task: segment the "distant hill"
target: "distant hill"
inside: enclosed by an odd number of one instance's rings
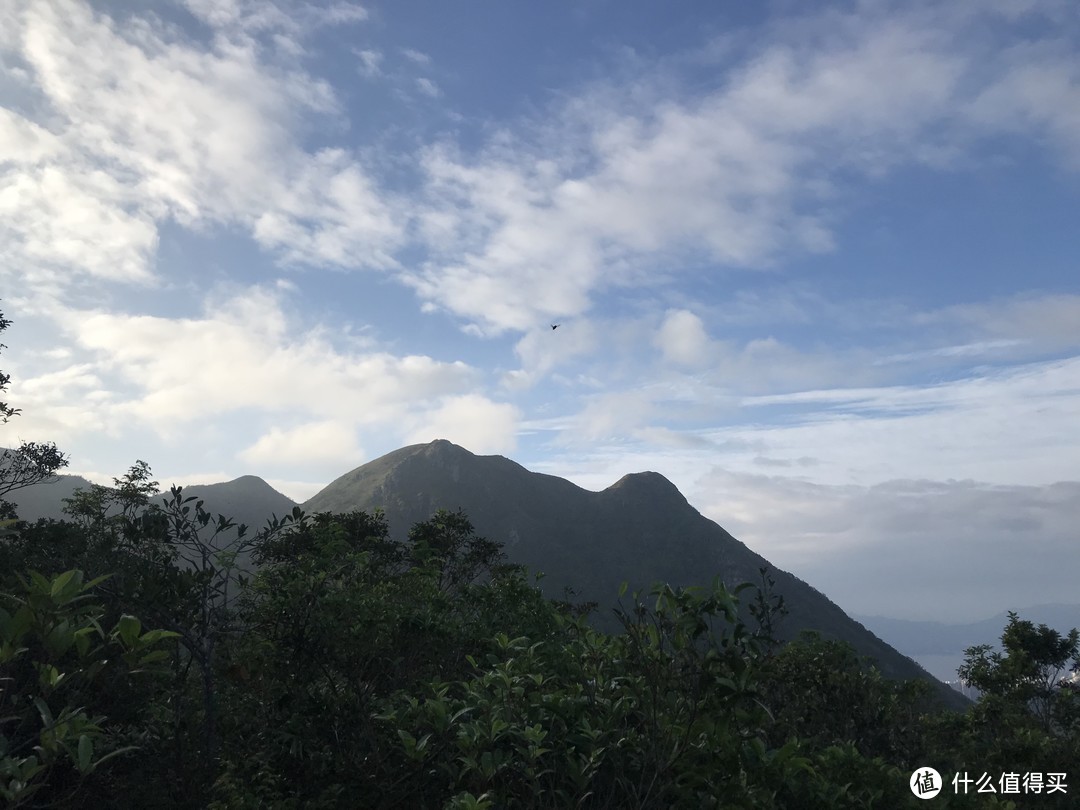
[[[402,448],[344,474],[302,505],[307,513],[383,509],[393,535],[403,539],[409,527],[441,508],[465,511],[480,535],[503,543],[509,560],[546,575],[540,584],[548,597],[562,598],[564,586],[572,586],[578,600],[595,600],[602,606],[601,615],[608,617],[623,580],[633,589],[645,590],[656,580],[678,586],[707,586],[717,574],[728,587],[759,579],[759,568],[768,567],[791,612],[779,630],[790,639],[806,628],[851,643],[860,654],[873,657],[885,675],[898,678],[930,677],[925,671],[848,616],[821,593],[790,574],[780,570],[693,508],[673,484],[656,472],[631,473],[601,492],[591,492],[558,477],[532,472],[502,456],[478,456],[446,440]],[[955,695],[936,679],[941,696],[956,706]]]
[[[781,571],[694,509],[672,483],[656,472],[630,473],[600,493],[585,490],[561,478],[532,472],[502,456],[478,456],[445,440],[399,449],[343,475],[301,506],[309,513],[383,509],[393,535],[403,540],[412,524],[429,518],[436,509],[464,510],[480,535],[503,543],[509,560],[546,575],[540,585],[549,597],[562,599],[566,585],[573,588],[576,600],[599,602],[599,625],[613,630],[612,610],[622,581],[643,592],[658,580],[677,586],[708,586],[717,574],[728,587],[759,579],[759,568],[768,567],[791,612],[778,630],[789,639],[805,628],[851,643],[859,653],[874,658],[885,675],[898,678],[930,677],[927,672],[847,615],[819,591],[785,571]],[[211,514],[223,514],[249,526],[249,537],[273,515],[287,515],[296,504],[258,477],[244,476],[225,483],[184,487],[184,495],[203,499]],[[91,483],[82,477],[64,475],[54,483],[27,488],[10,494],[23,519],[62,518],[62,499]],[[943,698],[956,707],[956,694],[936,680]]]
[[[204,507],[214,515],[223,514],[249,526],[249,536],[262,527],[273,514],[282,516],[292,511],[296,503],[273,488],[262,479],[254,476],[243,476],[232,481],[207,485],[194,485],[183,488],[183,497],[193,496],[204,501]],[[89,489],[93,483],[80,476],[60,475],[55,482],[32,486],[10,493],[6,498],[16,505],[20,518],[32,522],[40,518],[63,519],[63,499],[72,497],[77,489]],[[169,496],[167,491],[155,498],[159,502],[164,502]]]
[[[61,475],[53,482],[36,485],[13,491],[5,499],[15,504],[20,518],[33,523],[42,518],[63,519],[63,499],[72,497],[77,489],[89,489],[93,483],[81,476]]]
[[[1000,637],[1008,621],[1007,610],[994,616],[976,622],[953,624],[931,621],[909,621],[876,616],[859,616],[858,620],[905,655],[917,660],[937,677],[952,680],[956,678],[956,669],[964,660],[964,651],[970,647],[983,644],[999,646]],[[1037,625],[1044,624],[1063,634],[1080,625],[1080,604],[1051,604],[1014,609],[1020,619],[1031,621]]]
[[[233,519],[237,524],[247,524],[249,537],[263,527],[272,516],[281,517],[290,513],[297,504],[288,497],[274,489],[265,481],[257,476],[245,475],[228,482],[205,485],[193,485],[182,488],[182,498],[194,497],[204,501],[204,508],[215,516],[221,514]],[[157,502],[163,502],[171,496],[166,492],[156,498]]]
[[[186,500],[189,496],[204,501],[204,508],[214,517],[220,514],[232,519],[237,525],[246,524],[248,528],[245,537],[252,538],[274,514],[279,517],[289,514],[296,505],[294,501],[274,489],[262,479],[254,476],[243,476],[228,482],[182,487],[182,497]],[[54,482],[36,485],[10,493],[8,500],[15,503],[21,519],[33,522],[41,518],[64,520],[63,499],[71,497],[77,489],[87,489],[93,484],[84,478],[77,476],[62,475]],[[227,547],[236,538],[236,527],[218,536],[214,544],[218,548]],[[249,549],[240,554],[236,561],[241,570],[249,572],[254,568]],[[152,499],[162,504],[172,495],[167,491]],[[212,526],[207,532],[207,538],[212,531]]]

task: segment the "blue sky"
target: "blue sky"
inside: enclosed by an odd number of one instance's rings
[[[0,274],[11,404],[24,409],[4,440],[54,440],[71,455],[71,471],[104,482],[145,458],[163,483],[207,483],[255,473],[299,501],[344,472],[405,444],[442,438],[601,490],[629,471],[657,470],[677,484],[693,505],[769,559],[809,581],[850,612],[963,621],[1030,604],[1074,601],[1080,550],[1080,16],[1071,2],[648,3],[302,3],[285,0],[190,0],[173,3],[10,2],[0,10]]]

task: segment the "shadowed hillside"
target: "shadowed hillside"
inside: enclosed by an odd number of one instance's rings
[[[781,637],[793,638],[806,628],[851,643],[859,653],[874,658],[885,675],[898,678],[929,677],[923,669],[878,638],[811,586],[779,570],[692,507],[673,484],[656,472],[628,474],[602,492],[591,492],[558,477],[532,472],[502,456],[478,456],[445,440],[429,443],[402,448],[343,475],[302,505],[307,513],[384,510],[393,536],[403,540],[411,526],[427,519],[438,509],[464,510],[480,534],[503,544],[509,560],[544,574],[541,586],[548,597],[562,599],[566,586],[573,589],[575,601],[597,601],[596,625],[608,631],[617,629],[612,612],[621,582],[629,582],[629,590],[647,591],[653,582],[667,582],[673,586],[708,585],[716,575],[729,587],[759,580],[759,569],[767,566],[791,613],[778,628]],[[243,476],[227,483],[184,487],[183,496],[204,499],[206,510],[248,524],[250,538],[273,515],[287,515],[296,504],[255,476]],[[60,476],[57,482],[12,493],[22,518],[61,517],[62,499],[90,483],[75,476]],[[942,696],[954,703],[957,694],[942,685]],[[246,553],[240,564],[248,568]]]
[[[183,498],[194,497],[205,501],[204,507],[214,515],[222,514],[233,519],[238,524],[247,524],[249,537],[261,528],[272,515],[282,516],[289,513],[296,504],[286,496],[275,490],[262,479],[255,476],[242,476],[232,481],[207,485],[194,485],[183,488]],[[82,476],[59,475],[54,482],[39,484],[12,492],[7,498],[16,505],[20,519],[32,522],[42,518],[65,519],[63,499],[72,497],[77,489],[89,490],[93,484]],[[169,496],[167,491],[153,499],[162,504]]]
[[[228,482],[205,485],[194,485],[183,488],[183,499],[193,496],[204,501],[204,507],[214,515],[222,514],[232,519],[238,524],[246,524],[248,528],[247,536],[251,537],[273,516],[281,517],[290,513],[296,504],[291,499],[274,489],[264,480],[256,476],[246,475]],[[170,497],[167,492],[155,499],[160,503]]]
[[[808,628],[851,643],[860,654],[874,657],[885,675],[900,678],[930,677],[925,671],[865,629],[815,589],[790,574],[782,572],[692,507],[672,483],[656,472],[631,473],[601,492],[591,492],[557,477],[532,472],[502,456],[478,456],[445,440],[429,443],[402,448],[343,475],[303,505],[307,513],[383,509],[395,537],[403,538],[412,524],[428,518],[436,509],[464,510],[480,534],[504,544],[508,558],[546,576],[541,583],[547,597],[562,598],[564,586],[572,587],[578,600],[594,600],[600,604],[600,624],[607,629],[620,584],[627,580],[631,589],[647,590],[652,582],[663,581],[675,586],[708,585],[718,574],[727,586],[759,581],[759,568],[768,567],[791,612],[778,629],[788,639]],[[941,684],[941,695],[953,702],[956,694]]]

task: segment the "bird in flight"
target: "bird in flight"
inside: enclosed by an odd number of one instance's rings
[[[561,324],[552,324],[551,327],[552,331],[553,330],[557,329],[560,325]]]

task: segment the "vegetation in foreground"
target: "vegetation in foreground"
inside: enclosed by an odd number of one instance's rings
[[[137,464],[92,518],[84,492],[69,507],[74,520],[16,527],[0,545],[3,603],[0,612],[0,793],[11,806],[215,807],[852,808],[917,806],[907,783],[913,769],[927,764],[944,774],[1067,773],[1080,754],[1080,704],[1074,691],[1057,685],[1078,641],[1013,617],[1003,636],[1004,652],[972,648],[964,673],[984,694],[966,715],[935,711],[924,684],[889,682],[845,645],[810,637],[780,648],[762,628],[777,618],[767,579],[758,594],[765,621],[749,628],[737,615],[738,598],[718,583],[711,591],[654,589],[647,604],[635,595],[620,616],[623,633],[607,635],[590,628],[584,608],[545,600],[523,570],[505,564],[498,546],[475,536],[465,515],[440,513],[413,528],[408,544],[395,543],[380,515],[292,515],[222,553],[213,550],[232,527],[175,491],[164,508],[147,507],[148,469]],[[974,794],[937,799],[941,807],[1008,807],[1007,797]],[[259,567],[250,580],[234,566],[238,545],[250,546]],[[1039,807],[1070,807],[1061,793],[1039,796]]]

